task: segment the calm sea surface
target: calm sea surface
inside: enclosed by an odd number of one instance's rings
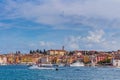
[[[69,67],[59,68],[59,70],[58,71],[54,70],[36,70],[28,69],[28,67],[26,66],[17,65],[16,67],[16,65],[12,66],[13,65],[9,66],[11,65],[7,66],[0,66],[0,80],[120,80],[120,68],[114,68],[98,67],[87,67],[73,68]]]

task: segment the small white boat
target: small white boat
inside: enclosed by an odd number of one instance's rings
[[[60,64],[57,66],[62,67],[66,66],[64,65],[66,64]]]
[[[38,66],[47,67],[52,67],[54,65],[52,64],[38,64]]]
[[[30,69],[56,69],[54,67],[46,66],[33,65],[28,68]]]
[[[0,65],[1,66],[7,65],[8,64],[2,63]]]
[[[70,67],[77,67],[84,66],[84,63],[79,61],[75,61],[77,62],[70,64]]]

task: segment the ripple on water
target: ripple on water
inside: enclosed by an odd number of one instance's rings
[[[58,71],[54,70],[31,70],[27,68],[29,67],[23,66],[4,66],[6,67],[0,66],[0,80],[119,80],[120,69],[118,68],[107,68],[101,67],[103,68],[97,67],[94,68],[90,67],[83,67],[75,68],[67,67],[59,68],[59,70]]]

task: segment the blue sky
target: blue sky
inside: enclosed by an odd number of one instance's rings
[[[120,47],[120,42],[119,44],[120,38],[120,13],[120,1],[118,0],[0,0],[0,53],[5,53],[14,52],[19,50],[24,53],[28,53],[30,49],[60,49],[64,45],[66,50],[103,50],[107,51],[118,50]]]

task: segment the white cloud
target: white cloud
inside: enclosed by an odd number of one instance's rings
[[[117,50],[120,46],[118,44],[118,40],[112,39],[113,38],[109,39],[109,37],[104,37],[108,34],[104,34],[106,33],[102,30],[94,30],[96,31],[92,31],[88,32],[87,36],[70,36],[67,38],[65,40],[66,45],[68,49],[76,50],[77,49],[81,49],[85,50],[83,49],[90,50]]]
[[[21,19],[28,20],[38,23],[48,25],[51,27],[49,28],[58,29],[63,29],[78,30],[82,30],[88,28],[87,31],[89,31],[87,35],[83,36],[84,35],[78,36],[71,36],[65,40],[65,44],[68,45],[66,46],[72,49],[82,49],[80,48],[97,49],[99,48],[104,49],[115,49],[120,47],[119,44],[119,36],[120,32],[119,31],[117,32],[120,28],[120,0],[70,0],[41,0],[43,1],[35,0],[29,0],[19,1],[11,0],[7,0],[5,4],[1,14],[0,15],[0,20],[10,19],[11,20]],[[41,41],[38,43],[40,47],[41,46],[45,46],[49,47],[53,45],[57,45],[54,43],[45,41]],[[30,27],[28,29],[41,29],[41,28],[33,26],[34,27],[29,26],[23,26],[22,28],[26,29],[28,27]],[[12,25],[16,26],[15,21],[14,24],[13,24],[9,26],[5,24],[1,23],[0,24],[0,28],[2,28],[2,26],[13,27]],[[111,34],[115,34],[116,37],[110,36]],[[38,44],[36,44],[35,45],[31,44],[32,47]],[[87,32],[84,32],[80,34],[83,34]],[[1,4],[0,7],[2,7]],[[42,28],[44,27],[43,25]],[[112,30],[114,31],[109,31]]]
[[[30,43],[29,46],[32,47],[45,47],[49,48],[56,45],[55,44],[54,42],[44,41],[40,41],[35,43]]]
[[[88,42],[93,42],[98,43],[102,41],[104,41],[103,35],[104,37],[104,31],[102,30],[97,30],[94,32],[90,31],[88,37],[87,35],[86,40],[90,41]]]
[[[79,43],[81,39],[81,36],[76,36],[78,37],[74,36],[69,36],[69,37],[65,39],[65,44],[68,49],[79,49],[80,48]]]
[[[119,16],[120,10],[120,1],[118,0],[84,0],[86,1],[78,0],[71,1],[55,0],[51,0],[37,1],[39,0],[33,1],[15,1],[11,0],[11,1],[8,0],[7,4],[4,11],[6,13],[5,17],[16,18],[22,18],[34,21],[35,22],[36,22],[49,25],[56,29],[59,27],[64,26],[64,27],[74,24],[74,26],[78,25],[80,29],[81,24],[85,25],[86,27],[86,24],[89,28],[91,26],[94,28],[98,27],[97,28],[101,27],[103,28],[107,26],[108,28],[113,22],[113,24],[111,27],[117,26],[118,28],[120,25],[120,24],[117,23],[120,21],[120,14]],[[81,19],[81,16],[83,16],[85,17]],[[117,22],[113,20],[117,19]],[[105,21],[105,22],[103,21],[104,19]],[[72,25],[71,29],[73,27]],[[70,24],[68,25],[65,24]],[[69,29],[68,27],[67,29]]]
[[[51,47],[55,45],[55,43],[51,42],[40,41],[40,43],[39,41],[40,46],[45,47]]]

